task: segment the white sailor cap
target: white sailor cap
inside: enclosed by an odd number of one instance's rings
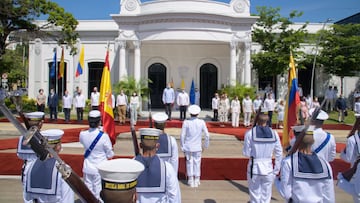
[[[295,133],[299,133],[303,131],[305,127],[305,125],[299,125],[297,126],[293,126],[291,127],[292,129]],[[314,131],[315,127],[316,126],[310,125],[307,130],[306,133],[307,134]]]
[[[354,115],[356,118],[360,118],[360,114],[359,113],[355,113]]]
[[[159,139],[159,135],[163,132],[161,130],[153,128],[142,128],[140,129],[139,130],[139,131],[141,139],[150,140],[157,140]]]
[[[59,129],[47,129],[49,130],[44,130],[40,132],[43,136],[47,138],[48,142],[48,144],[55,144],[60,143],[62,137],[64,133],[64,131]]]
[[[317,117],[315,118],[318,120],[327,120],[329,117],[327,113],[325,111],[321,110],[320,111]],[[312,116],[315,110],[315,108],[311,108],[309,111],[309,114]]]
[[[201,112],[201,108],[197,105],[191,105],[190,107],[189,105],[188,112],[192,115],[197,115]]]
[[[165,123],[168,118],[168,115],[166,113],[160,112],[159,113],[155,113],[152,117],[153,120],[157,123]]]
[[[102,188],[110,190],[128,190],[136,187],[137,183],[137,179],[138,177],[144,169],[144,165],[140,162],[136,160],[132,159],[124,158],[119,158],[117,159],[107,160],[100,163],[97,167],[99,172],[102,179]]]
[[[96,110],[93,110],[89,112],[89,117],[94,118],[100,117],[101,114],[100,111]]]
[[[30,120],[41,120],[44,116],[45,115],[44,112],[42,112],[36,111],[38,112],[34,112],[26,113],[24,116]]]

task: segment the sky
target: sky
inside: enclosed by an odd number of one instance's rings
[[[251,14],[256,14],[256,7],[261,6],[273,7],[275,8],[279,7],[281,9],[280,14],[285,17],[288,17],[289,13],[294,10],[303,12],[303,16],[293,19],[294,22],[306,22],[319,23],[330,19],[334,22],[350,16],[360,12],[360,0],[250,0],[251,10]],[[102,20],[111,19],[110,14],[115,14],[119,13],[120,7],[120,0],[51,0],[57,3],[75,16],[76,19],[81,20]],[[231,0],[216,0],[222,2],[229,3]],[[148,0],[140,0],[143,2],[150,1]]]

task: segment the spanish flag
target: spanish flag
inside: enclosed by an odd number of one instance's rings
[[[59,68],[58,75],[58,79],[63,78],[65,69],[64,58],[64,47],[62,47],[61,58]]]
[[[110,138],[113,145],[114,145],[116,140],[115,129],[114,116],[112,106],[112,96],[111,81],[110,76],[109,55],[109,50],[107,50],[106,55],[105,62],[102,75],[100,87],[100,107],[99,107],[101,114],[101,119],[103,127],[104,132],[108,134]]]
[[[84,67],[84,46],[81,47],[81,48],[79,60],[75,76],[77,77],[81,75],[83,73]]]
[[[284,120],[284,124],[282,140],[282,145],[285,147],[289,146],[290,136],[289,137],[291,126],[295,126],[297,122],[297,118],[298,106],[300,102],[299,94],[298,89],[298,84],[296,76],[296,71],[294,59],[291,51],[290,53],[290,63],[289,65],[290,67],[288,75],[288,91],[285,109]]]

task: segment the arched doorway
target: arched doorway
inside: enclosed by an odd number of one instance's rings
[[[218,71],[216,66],[212,64],[208,63],[206,63],[200,67],[200,104],[201,108],[206,109],[211,109],[211,104],[212,98],[214,94],[218,89]]]
[[[148,86],[150,90],[151,106],[153,108],[162,108],[163,106],[162,99],[162,95],[163,91],[166,86],[166,68],[163,64],[159,63],[153,63],[148,69],[148,77],[152,82],[153,83],[148,82]]]
[[[91,62],[89,63],[88,64],[89,73],[88,76],[88,98],[90,98],[91,92],[92,92],[94,87],[98,87],[98,91],[100,91],[100,86],[101,80],[104,64],[104,62]]]

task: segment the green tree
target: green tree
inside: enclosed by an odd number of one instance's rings
[[[323,39],[320,43],[321,50],[319,56],[319,62],[323,65],[325,73],[332,74],[338,76],[342,78],[341,82],[343,82],[343,78],[346,76],[351,76],[358,75],[360,70],[360,24],[348,24],[342,25],[334,24],[331,29],[323,31]],[[343,84],[341,84],[341,91],[342,89]]]
[[[307,35],[306,27],[307,23],[296,29],[290,27],[293,23],[291,19],[302,16],[302,12],[294,11],[290,12],[289,17],[283,17],[279,15],[280,8],[264,7],[256,7],[260,17],[255,26],[252,37],[253,41],[259,43],[262,48],[262,52],[252,55],[252,63],[254,68],[260,77],[267,77],[285,73],[288,68],[290,50],[296,51],[300,47],[300,43],[304,42]],[[298,51],[296,55],[301,55],[303,52]]]
[[[60,44],[66,43],[71,49],[73,54],[77,51],[74,45],[78,36],[78,35],[75,31],[78,23],[71,13],[65,12],[65,10],[56,3],[46,0],[0,0],[0,61],[10,43],[25,41],[38,37],[41,38],[49,37],[56,40]],[[48,17],[46,23],[40,23],[35,20],[42,16]],[[50,33],[45,31],[50,28],[59,30],[55,32]]]
[[[237,83],[233,86],[227,86],[223,88],[219,91],[221,95],[221,93],[227,93],[227,94],[230,99],[231,100],[235,98],[235,96],[238,96],[241,101],[245,96],[247,94],[252,98],[254,99],[255,97],[256,89],[253,87],[249,87],[245,85],[239,84],[241,83],[235,82]]]
[[[15,50],[7,50],[5,54],[3,56],[0,65],[1,73],[8,73],[8,82],[10,86],[13,83],[18,83],[19,79],[21,83],[20,86],[24,87],[24,83],[27,77],[27,69],[26,71],[27,63],[27,46],[24,44],[20,45],[18,45]]]

